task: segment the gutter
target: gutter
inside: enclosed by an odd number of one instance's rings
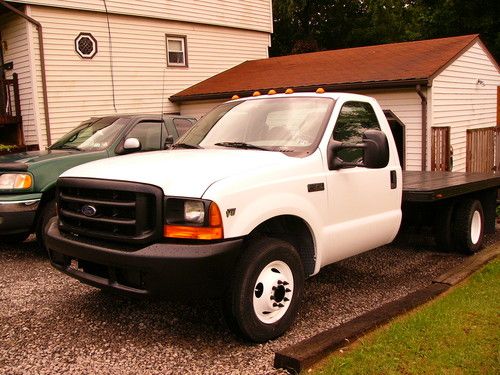
[[[426,171],[427,159],[427,98],[422,90],[421,85],[417,83],[416,87],[416,91],[421,99],[422,123],[422,128],[421,149],[421,171]]]
[[[213,100],[221,99],[228,100],[234,95],[242,97],[252,96],[253,92],[259,90],[263,95],[272,89],[283,93],[286,89],[291,88],[296,92],[314,92],[318,87],[322,87],[327,91],[332,92],[361,90],[374,89],[383,89],[407,87],[412,87],[415,85],[427,85],[428,79],[405,79],[395,81],[379,81],[359,82],[349,83],[327,84],[319,84],[303,86],[295,86],[259,88],[255,88],[250,90],[246,89],[221,92],[214,92],[198,94],[191,94],[184,95],[180,93],[170,96],[169,100],[174,103],[186,101]]]
[[[48,101],[47,84],[45,62],[44,48],[43,41],[43,32],[42,25],[37,21],[19,10],[6,2],[5,0],[0,0],[0,5],[2,5],[16,14],[25,19],[36,27],[38,36],[39,49],[41,70],[42,90],[44,104],[45,120],[45,125],[47,141],[47,145],[51,145],[50,121]]]

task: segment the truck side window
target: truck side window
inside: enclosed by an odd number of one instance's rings
[[[362,142],[363,133],[367,130],[371,129],[376,130],[380,130],[380,126],[376,115],[372,107],[369,103],[359,102],[348,102],[343,105],[336,123],[333,134],[333,139],[346,143],[354,144]],[[339,152],[337,156],[346,162],[354,162],[362,157],[363,151],[359,149],[346,149]]]
[[[163,132],[164,137],[167,132],[162,122],[140,122],[135,125],[133,129],[128,133],[127,138],[136,138],[140,141],[141,145],[141,151],[149,151],[158,150],[162,149],[161,144],[161,132]],[[163,125],[163,130],[161,128]]]

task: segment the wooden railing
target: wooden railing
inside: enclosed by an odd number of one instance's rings
[[[490,128],[472,129],[467,130],[466,161],[466,171],[471,172],[487,172],[498,171],[500,158],[498,154],[500,150],[499,147],[499,140],[500,132],[499,128],[489,127]]]
[[[21,111],[19,89],[18,76],[15,72],[12,79],[4,79],[0,78],[0,124],[18,124],[21,120]]]
[[[451,158],[450,135],[450,127],[432,127],[431,140],[431,171],[451,171]]]

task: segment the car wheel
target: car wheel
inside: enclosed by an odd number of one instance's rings
[[[280,336],[290,327],[296,316],[303,289],[304,279],[304,272],[300,258],[295,248],[288,242],[272,238],[260,238],[251,242],[244,251],[234,271],[234,275],[225,300],[225,308],[226,318],[231,329],[244,338],[256,342],[263,342]]]
[[[36,238],[38,246],[41,251],[45,252],[47,251],[45,243],[45,237],[46,227],[51,218],[56,217],[56,209],[55,200],[53,199],[44,204],[36,225]]]

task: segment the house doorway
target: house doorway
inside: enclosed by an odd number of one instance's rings
[[[397,149],[400,163],[402,170],[406,170],[406,166],[405,162],[406,160],[405,149],[405,126],[401,120],[390,110],[383,110],[384,113],[388,121]]]

